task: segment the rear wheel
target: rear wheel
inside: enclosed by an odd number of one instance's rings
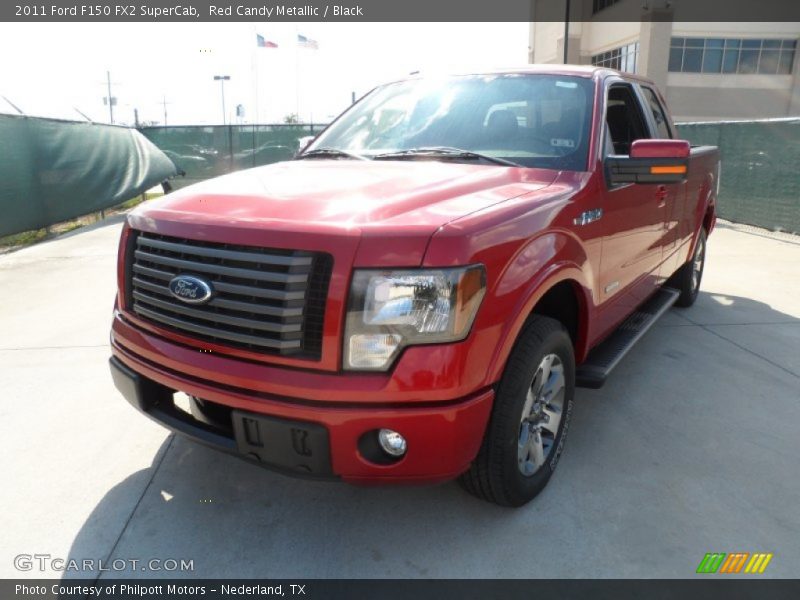
[[[558,321],[535,314],[527,323],[511,355],[497,390],[493,410],[481,448],[475,461],[459,481],[467,491],[480,498],[503,506],[520,506],[531,500],[544,488],[557,465],[568,429],[573,403],[575,370],[572,343],[567,331]]]
[[[706,233],[703,227],[701,228],[692,258],[679,269],[667,284],[679,290],[680,294],[676,302],[676,306],[686,308],[692,306],[696,300],[699,293],[700,286],[704,269],[706,248]]]

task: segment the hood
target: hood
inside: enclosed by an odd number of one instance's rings
[[[285,229],[301,229],[310,225],[345,229],[424,229],[431,233],[446,223],[497,203],[548,186],[556,176],[557,171],[433,161],[370,161],[309,159],[278,163],[238,172],[184,188],[156,201],[142,206],[136,213],[141,217],[186,219],[193,214],[201,223],[212,220],[245,222]]]

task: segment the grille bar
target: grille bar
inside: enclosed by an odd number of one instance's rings
[[[245,302],[215,297],[207,304],[210,306],[230,309],[244,312],[248,312],[281,317],[297,317],[302,316],[302,308],[281,308],[249,302]],[[166,297],[172,299],[174,298],[167,287],[159,285],[134,277],[132,281],[137,289],[143,289]]]
[[[272,265],[296,267],[302,266],[311,267],[313,256],[290,256],[272,255],[255,252],[247,252],[222,249],[204,246],[194,246],[144,237],[139,237],[137,241],[139,246],[145,246],[179,253],[190,254],[202,257],[220,258],[238,261],[244,261]]]
[[[223,314],[193,308],[153,297],[134,290],[133,295],[134,299],[158,308],[199,319],[241,327],[279,333],[301,332],[301,323],[283,325],[272,322],[263,322],[230,316]]]
[[[214,283],[215,289],[221,292],[226,292],[248,296],[253,296],[261,298],[281,300],[302,300],[305,295],[305,291],[290,291],[286,292],[279,290],[257,288],[233,284],[218,281]],[[175,272],[168,272],[147,267],[137,264],[133,264],[133,271],[147,276],[166,281],[170,281],[176,274]]]
[[[251,335],[222,331],[216,328],[198,325],[194,323],[177,318],[167,316],[161,313],[138,306],[136,312],[141,314],[153,320],[170,325],[176,328],[206,335],[210,337],[219,338],[225,340],[240,342],[268,348],[281,349],[300,348],[301,344],[301,340],[275,340]]]
[[[141,318],[197,339],[262,352],[318,359],[321,353],[325,305],[332,268],[332,257],[327,254],[190,240],[145,232],[136,232],[127,252],[127,305]],[[177,275],[191,275],[205,279],[214,292],[206,303],[190,305],[172,294],[169,284]]]
[[[308,274],[286,274],[233,267],[222,266],[209,263],[179,259],[159,254],[155,254],[136,249],[135,254],[136,258],[154,263],[183,269],[187,269],[239,278],[281,283],[307,283]]]

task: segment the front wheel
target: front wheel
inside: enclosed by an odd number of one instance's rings
[[[699,293],[705,263],[706,245],[707,237],[704,228],[701,228],[692,258],[679,269],[673,276],[667,285],[675,287],[681,293],[676,302],[676,306],[686,308],[692,306],[695,302]]]
[[[480,451],[470,468],[459,480],[466,490],[477,497],[504,506],[520,506],[530,501],[544,488],[555,469],[562,451],[573,407],[575,368],[572,342],[565,328],[557,320],[535,315],[527,322],[511,355],[498,387],[491,416]]]

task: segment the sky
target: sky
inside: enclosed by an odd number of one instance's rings
[[[220,124],[223,119],[221,86],[213,75],[229,75],[231,79],[225,83],[225,117],[228,122],[282,122],[285,116],[296,112],[304,122],[326,123],[349,105],[353,91],[359,97],[378,84],[406,76],[412,71],[435,72],[514,66],[528,62],[528,23],[189,23],[14,23],[1,23],[0,30],[0,93],[29,115],[83,120],[78,110],[96,122],[108,122],[106,71],[111,73],[113,96],[117,97],[114,122],[133,125],[135,108],[141,121],[164,123],[164,99],[166,103],[167,124]],[[299,48],[296,43],[298,33],[318,42],[319,50]],[[256,34],[278,44],[278,49],[257,48]],[[0,96],[0,112],[15,112]],[[236,105],[244,107],[244,117],[236,117]]]

